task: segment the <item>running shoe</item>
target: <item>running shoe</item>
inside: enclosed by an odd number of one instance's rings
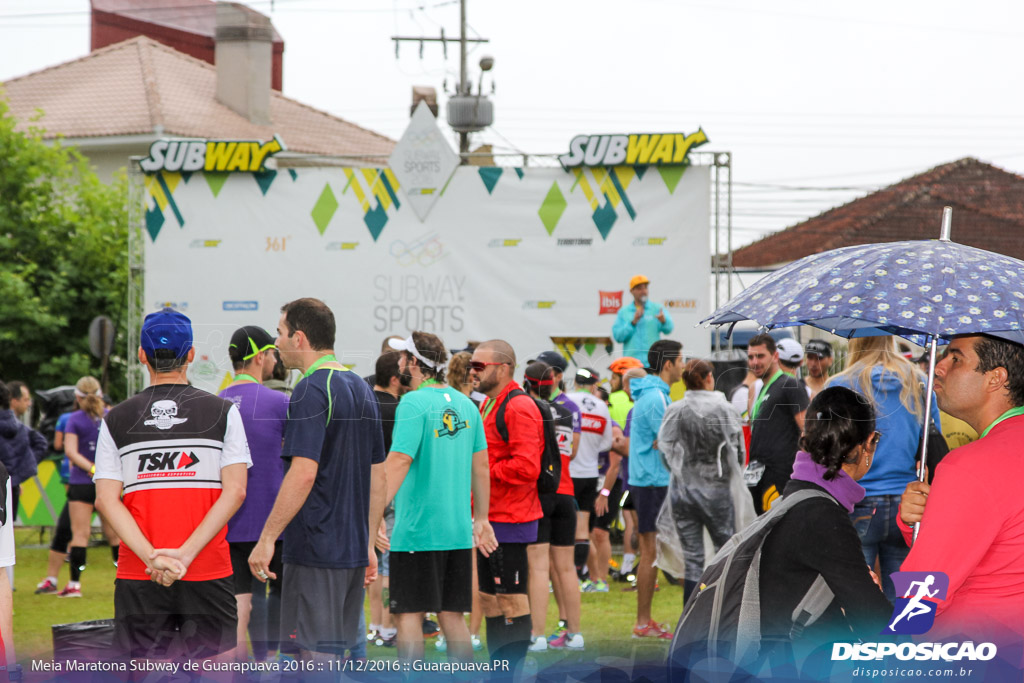
[[[390,635],[390,637],[380,630],[373,630],[367,636],[367,642],[379,647],[395,647],[397,642],[397,633]]]
[[[58,592],[58,588],[57,584],[48,578],[36,585],[35,594],[54,594]]]
[[[672,632],[668,630],[668,624],[662,624],[660,625],[651,619],[646,626],[640,626],[634,627],[632,634],[632,638],[636,639],[648,637],[666,640],[671,640],[673,636]]]
[[[593,583],[589,578],[580,582],[579,587],[580,592],[587,593],[592,591]]]
[[[447,651],[447,645],[443,636],[439,636],[435,643],[435,647],[439,652],[444,653]],[[481,650],[483,646],[479,636],[475,635],[471,635],[471,643],[473,651],[477,651]]]
[[[533,636],[531,645],[528,647],[528,651],[533,652],[540,652],[548,650],[548,642],[543,635]]]
[[[571,650],[578,651],[584,651],[584,640],[582,634],[578,633],[570,633],[566,632],[561,635],[561,637],[549,643],[550,648]]]
[[[437,622],[429,619],[424,619],[422,626],[422,630],[424,637],[433,637],[439,635],[441,631]]]
[[[594,582],[587,581],[587,585],[581,587],[581,592],[592,593],[605,593],[609,592],[608,582],[601,580]]]
[[[57,598],[81,598],[82,595],[80,587],[68,585],[64,589],[57,594]]]
[[[567,631],[567,624],[566,620],[559,620],[558,625],[554,633],[547,638],[549,644],[554,641],[563,636]]]

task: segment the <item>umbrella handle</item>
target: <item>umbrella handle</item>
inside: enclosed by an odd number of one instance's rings
[[[919,455],[918,481],[924,482],[927,470],[927,461],[928,439],[931,417],[932,396],[934,385],[934,374],[936,365],[937,345],[937,335],[930,335],[929,352],[929,371],[926,379],[925,408],[921,440],[921,449]],[[916,541],[920,530],[920,521],[914,524],[912,541]]]

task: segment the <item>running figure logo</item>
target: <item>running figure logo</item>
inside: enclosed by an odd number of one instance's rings
[[[948,576],[942,572],[895,572],[891,576],[898,595],[903,594],[895,600],[892,621],[883,632],[887,634],[906,634],[915,635],[922,634],[930,630],[934,622],[938,602],[946,598],[949,581]]]

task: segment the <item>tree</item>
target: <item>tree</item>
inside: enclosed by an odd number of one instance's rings
[[[0,375],[4,380],[21,379],[37,389],[72,383],[85,374],[100,376],[100,362],[89,354],[88,328],[93,316],[104,314],[112,318],[119,332],[115,353],[124,348],[124,326],[127,320],[128,246],[128,184],[123,174],[109,185],[102,182],[79,151],[56,140],[46,140],[42,129],[34,127],[19,131],[5,101],[0,98]],[[109,387],[115,398],[125,397],[125,358],[116,356],[111,362]]]

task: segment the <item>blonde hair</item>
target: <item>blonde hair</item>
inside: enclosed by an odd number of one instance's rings
[[[101,386],[98,380],[90,376],[84,376],[76,384],[76,394],[80,408],[94,419],[98,419],[102,417],[104,413],[104,404],[101,390]]]
[[[454,354],[449,361],[447,369],[449,384],[461,392],[468,395],[471,388],[467,386],[469,383],[469,377],[470,363],[472,356],[469,352],[463,351]]]
[[[882,376],[889,374],[899,379],[901,386],[899,398],[901,403],[920,423],[923,419],[924,412],[923,387],[926,379],[923,373],[897,351],[895,337],[887,335],[854,338],[849,341],[848,352],[848,368],[830,381],[830,386],[838,377],[846,377],[858,391],[871,399],[877,409],[878,403],[872,389],[871,375],[876,367],[882,367]]]

